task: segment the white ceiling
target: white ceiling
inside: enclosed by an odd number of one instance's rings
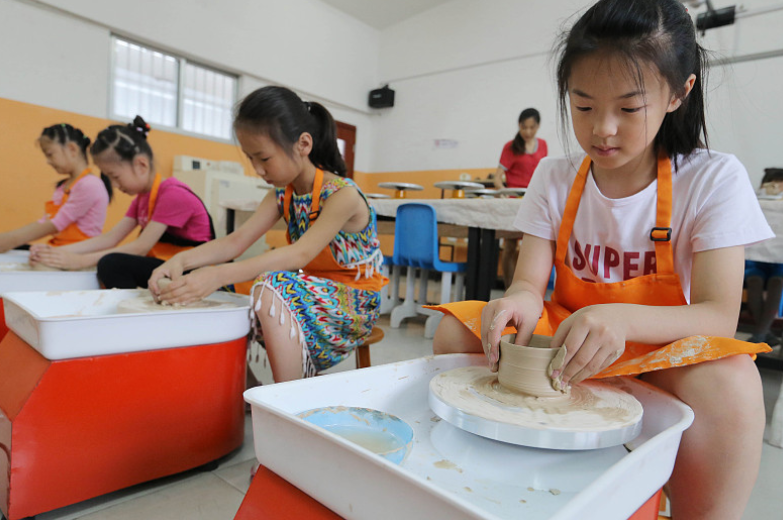
[[[386,28],[450,0],[321,0],[325,3],[379,30]]]

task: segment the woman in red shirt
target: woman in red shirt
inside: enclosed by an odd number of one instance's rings
[[[526,188],[529,183],[535,169],[542,158],[547,156],[547,143],[542,139],[535,137],[540,125],[540,114],[535,108],[529,108],[522,111],[518,119],[519,131],[513,140],[505,144],[494,179],[495,187],[499,189],[506,187],[515,187]]]
[[[505,187],[526,188],[540,160],[547,155],[547,143],[542,139],[535,137],[540,125],[540,114],[535,108],[527,108],[521,112],[518,120],[519,130],[514,139],[505,144],[494,179],[494,184],[497,189],[501,189]],[[510,285],[517,260],[518,254],[517,240],[505,240],[501,259],[504,279],[506,287]]]

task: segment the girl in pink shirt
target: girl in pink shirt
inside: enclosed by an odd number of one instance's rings
[[[91,140],[80,130],[68,124],[62,123],[45,128],[37,141],[49,164],[57,173],[67,177],[58,183],[52,198],[45,206],[45,215],[39,220],[17,229],[0,234],[0,253],[15,248],[28,249],[27,243],[51,235],[49,244],[59,246],[81,241],[100,234],[106,218],[107,207],[112,195],[111,182],[104,175],[100,179],[93,174],[88,164],[87,149]]]

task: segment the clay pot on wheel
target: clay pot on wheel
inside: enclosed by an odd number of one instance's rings
[[[560,354],[560,362],[561,366],[565,353],[562,347],[553,349],[546,346],[526,346],[516,345],[508,341],[500,340],[500,354],[498,374],[498,380],[502,386],[513,391],[539,397],[563,397],[567,394],[553,387],[553,381],[549,375],[548,369],[553,360]]]

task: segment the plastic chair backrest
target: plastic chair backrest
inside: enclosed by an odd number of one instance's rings
[[[418,203],[409,203],[398,206],[396,214],[393,261],[395,265],[409,266],[428,269],[433,269],[438,252],[438,239],[436,213],[434,208],[430,205]]]

